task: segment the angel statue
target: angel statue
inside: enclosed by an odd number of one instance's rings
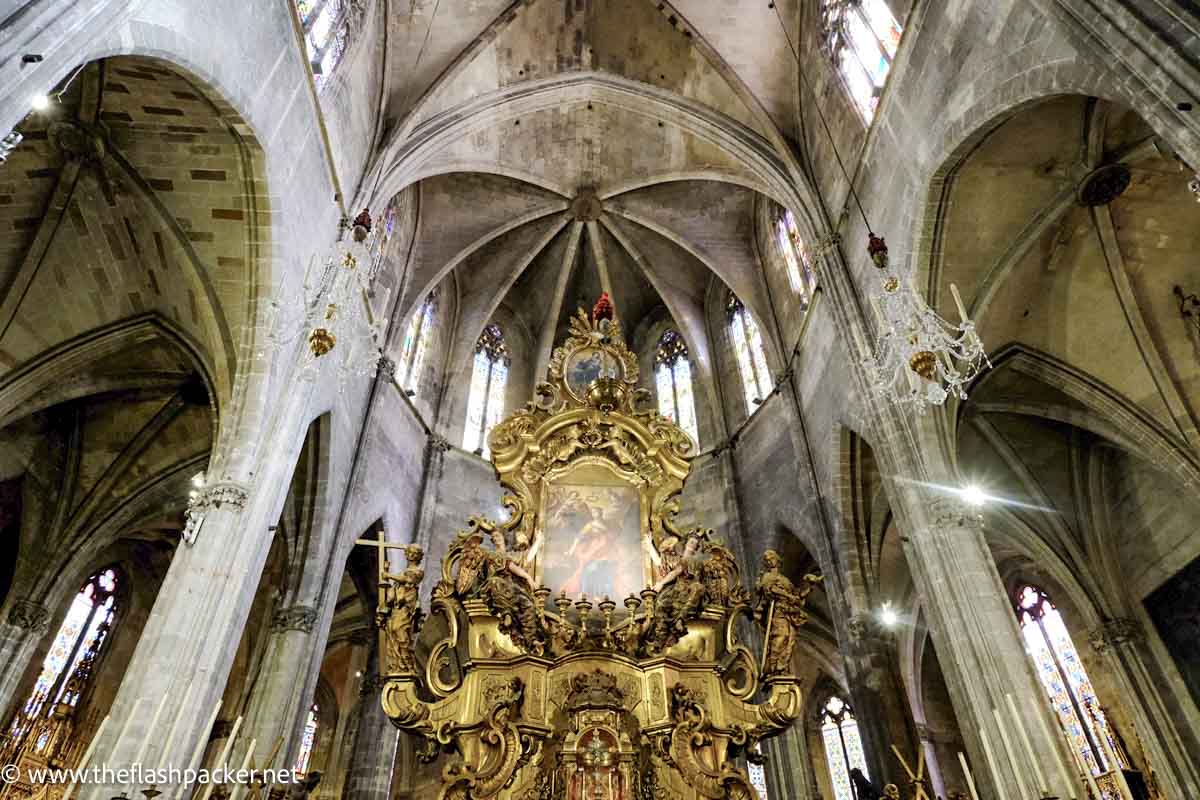
[[[414,672],[416,667],[413,651],[413,645],[420,626],[422,614],[419,605],[419,590],[426,571],[420,566],[424,556],[423,548],[413,543],[404,548],[407,565],[400,574],[383,573],[380,588],[383,602],[377,614],[377,625],[383,630],[386,660],[386,669],[390,674]]]
[[[523,564],[523,555],[528,552],[528,546],[518,539],[516,552],[510,552],[503,529],[495,529],[490,532],[495,552],[490,554],[491,568],[482,592],[492,610],[500,619],[500,629],[524,650],[540,655],[545,651],[546,635],[539,616],[533,593],[537,588],[537,584]]]
[[[657,594],[653,615],[644,621],[643,635],[648,652],[656,655],[677,642],[687,631],[686,621],[703,607],[705,598],[705,585],[701,578],[700,552],[706,535],[698,530],[690,532],[680,554],[678,536],[668,536],[662,541],[661,552],[655,554],[651,545],[649,552],[659,577],[652,588]]]
[[[796,587],[790,579],[781,572],[781,558],[775,550],[767,550],[762,556],[762,573],[757,582],[758,600],[754,618],[765,628],[766,641],[764,649],[762,674],[766,676],[786,673],[789,668],[796,640],[796,630],[809,619],[805,609],[808,596],[824,576],[805,574],[801,587]]]

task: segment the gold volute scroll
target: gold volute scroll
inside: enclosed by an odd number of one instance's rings
[[[381,571],[380,620],[384,711],[397,727],[417,737],[421,760],[443,766],[417,794],[446,800],[642,800],[648,797],[757,799],[742,759],[758,760],[759,741],[783,732],[800,714],[803,696],[792,666],[797,627],[804,623],[807,596],[820,578],[807,575],[798,587],[784,574],[777,554],[767,552],[755,593],[746,590],[736,557],[709,528],[678,528],[679,498],[689,471],[690,436],[654,408],[638,382],[638,360],[625,344],[619,322],[603,297],[592,317],[581,310],[571,321],[569,338],[555,350],[533,400],[493,428],[487,439],[509,514],[502,522],[474,516],[447,549],[427,617],[418,607],[422,552],[410,547],[408,567],[397,575]],[[755,620],[766,632],[766,651],[756,656],[737,636],[742,617]]]

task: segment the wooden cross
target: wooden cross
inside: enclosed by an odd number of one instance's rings
[[[918,766],[915,774],[905,759],[893,743],[891,749],[901,764],[908,776],[911,790],[913,794],[911,800],[931,800],[926,790],[924,777],[925,759],[923,748],[918,745]]]
[[[388,549],[397,549],[402,550],[408,547],[410,543],[394,543],[386,540],[384,530],[380,528],[375,539],[356,539],[354,543],[358,545],[363,545],[377,548],[377,558],[378,572],[377,583],[381,589],[385,585],[388,574],[386,554]],[[378,597],[381,612],[386,611],[382,590]]]

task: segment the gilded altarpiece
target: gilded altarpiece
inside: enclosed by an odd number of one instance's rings
[[[417,737],[422,760],[441,763],[440,779],[420,795],[450,800],[637,800],[757,797],[740,765],[743,757],[757,759],[759,741],[785,731],[801,710],[801,689],[790,669],[796,629],[805,622],[805,598],[819,577],[807,576],[798,586],[782,573],[778,557],[768,550],[755,591],[747,591],[733,553],[707,528],[680,529],[674,521],[689,468],[690,437],[655,410],[638,383],[638,366],[608,305],[602,301],[591,316],[580,310],[531,402],[492,429],[488,443],[510,516],[502,521],[473,517],[446,553],[427,615],[417,604],[423,573],[420,548],[407,548],[408,567],[397,575],[381,571],[380,618],[384,710],[397,727]],[[765,651],[756,655],[737,637],[744,617],[764,630]]]

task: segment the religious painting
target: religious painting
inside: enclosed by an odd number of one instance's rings
[[[607,596],[617,601],[644,588],[638,491],[603,468],[592,467],[576,471],[566,479],[548,484],[544,494],[544,556],[542,566],[542,582],[556,594],[563,591],[572,596],[584,594],[594,600]]]
[[[567,385],[576,396],[582,397],[588,386],[599,378],[621,378],[621,367],[615,356],[601,348],[585,347],[570,354],[566,360],[564,374]]]

